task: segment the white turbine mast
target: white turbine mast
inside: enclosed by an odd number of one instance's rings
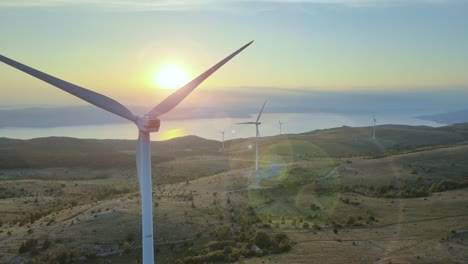
[[[221,131],[217,131],[222,134],[222,151],[224,151],[225,147],[224,146],[224,142],[225,130]]]
[[[135,115],[128,109],[118,102],[108,97],[57,78],[0,55],[0,61],[37,78],[71,94],[87,102],[131,121],[136,124],[139,131],[136,158],[136,164],[140,188],[142,204],[142,241],[143,263],[146,264],[154,263],[153,230],[152,195],[151,160],[151,148],[150,133],[159,131],[160,121],[158,117],[170,111],[182,101],[187,96],[201,83],[212,74],[227,62],[251,44],[254,41],[251,41],[185,85],[174,92],[144,116],[139,116]]]
[[[373,121],[372,119],[373,123],[373,137],[372,137],[374,141],[376,138],[376,123],[377,121],[375,117],[375,114],[373,114]]]
[[[239,124],[254,124],[256,127],[256,170],[258,173],[259,167],[259,163],[258,154],[259,154],[258,150],[259,138],[260,136],[258,126],[261,125],[261,122],[259,122],[262,112],[267,102],[266,99],[261,109],[255,122],[250,122],[236,123]]]

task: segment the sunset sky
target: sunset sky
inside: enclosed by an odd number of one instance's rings
[[[297,88],[321,91],[381,91],[468,90],[468,2],[460,0],[418,0],[410,1],[388,0],[311,0],[307,1],[281,0],[238,1],[210,0],[149,1],[109,0],[105,1],[89,0],[84,1],[50,0],[23,1],[3,0],[0,4],[0,54],[60,78],[114,98],[126,105],[145,105],[159,102],[168,92],[159,89],[153,78],[164,65],[176,65],[186,70],[191,79],[249,41],[256,40],[251,46],[227,64],[205,82],[199,89],[207,91],[211,89],[234,90],[238,87],[254,87],[261,93],[270,87],[286,89]],[[0,105],[42,104],[47,105],[84,104],[80,101],[4,64],[0,64]]]

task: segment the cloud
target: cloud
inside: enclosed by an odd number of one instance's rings
[[[24,8],[47,7],[67,7],[71,6],[78,7],[85,7],[99,8],[105,10],[146,11],[179,11],[199,9],[202,10],[218,10],[231,8],[246,7],[253,5],[257,7],[264,5],[280,4],[278,5],[289,4],[309,5],[318,4],[337,5],[352,6],[386,6],[412,4],[435,4],[458,3],[464,2],[461,0],[415,0],[411,1],[403,0],[252,0],[160,0],[84,0],[80,1],[70,0],[26,0],[22,1],[12,0],[4,0],[0,2],[0,7],[17,7]]]
[[[218,2],[222,3],[227,1],[201,0],[176,0],[172,1],[168,0],[159,0],[155,1],[141,0],[84,0],[80,1],[70,0],[26,0],[22,1],[10,0],[0,1],[0,7],[21,7],[25,8],[44,7],[89,7],[113,10],[119,10],[117,9],[138,11],[151,10],[182,10],[202,7],[206,7],[217,4]]]
[[[351,5],[363,5],[361,6],[370,5],[386,5],[403,4],[416,3],[437,4],[450,3],[461,2],[464,0],[414,0],[410,1],[406,0],[257,0],[257,2],[273,3],[296,4],[328,4]],[[245,1],[235,1],[238,2],[246,2]]]

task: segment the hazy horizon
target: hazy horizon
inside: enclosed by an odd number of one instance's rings
[[[54,109],[48,112],[43,112],[43,117],[31,115],[31,118],[22,118],[26,120],[36,118],[35,126],[0,127],[0,137],[19,139],[29,139],[43,137],[69,137],[87,139],[136,139],[138,134],[135,125],[125,119],[117,118],[101,110],[85,107]],[[270,113],[266,108],[260,120],[262,124],[259,128],[261,137],[274,136],[279,134],[279,121],[282,121],[282,134],[299,134],[324,129],[328,129],[346,126],[351,127],[369,127],[369,136],[372,128],[372,114],[365,113],[325,112],[303,113]],[[159,132],[153,133],[151,137],[153,141],[157,141],[192,135],[208,139],[220,141],[221,137],[220,131],[225,131],[225,140],[254,137],[255,128],[250,125],[238,125],[239,122],[248,122],[256,119],[256,114],[248,114],[244,117],[235,117],[224,115],[186,119],[161,119],[161,127]],[[435,122],[430,118],[418,118],[415,113],[411,114],[398,111],[399,112],[376,113],[377,126],[394,125],[403,125],[437,127],[446,125]],[[82,115],[81,123],[74,121],[77,114]],[[0,110],[0,118],[3,114]],[[108,122],[102,124],[103,120]],[[75,111],[79,109],[85,111]],[[36,122],[41,120],[45,122]]]
[[[169,113],[161,117],[162,122],[160,131],[152,136],[153,140],[158,140],[189,135],[195,135],[206,138],[219,140],[219,131],[228,130],[227,138],[244,138],[253,136],[250,127],[236,126],[235,122],[247,122],[255,119],[263,101],[267,100],[260,129],[263,136],[271,136],[279,132],[278,121],[285,123],[283,133],[301,133],[319,129],[347,126],[370,126],[373,113],[375,114],[379,125],[388,124],[439,126],[468,121],[464,98],[468,97],[468,92],[453,90],[448,91],[392,92],[371,93],[367,92],[335,92],[313,91],[302,89],[289,89],[285,91],[280,88],[264,88],[255,89],[241,88],[234,90],[220,89],[216,91],[196,91],[179,106]],[[134,125],[127,120],[109,113],[99,108],[85,104],[73,106],[45,105],[28,106],[24,105],[0,107],[0,136],[23,139],[51,136],[65,136],[81,138],[90,138],[135,139],[137,134]],[[135,113],[144,114],[152,107],[128,106]],[[202,106],[196,103],[204,99]],[[270,91],[269,95],[265,97],[265,91]]]
[[[128,106],[140,105],[152,107],[171,92],[154,81],[156,75],[167,65],[175,65],[184,69],[190,80],[230,53],[251,40],[256,42],[209,78],[180,105],[202,107],[206,104],[216,105],[218,98],[198,96],[204,94],[216,95],[219,89],[234,93],[241,86],[258,94],[254,99],[286,94],[300,90],[319,93],[395,93],[412,95],[427,92],[432,103],[444,97],[444,92],[459,91],[462,98],[468,90],[468,76],[464,73],[468,65],[468,37],[465,31],[468,26],[467,3],[454,0],[437,1],[423,0],[413,2],[369,0],[303,1],[179,1],[175,3],[164,1],[88,1],[84,2],[43,0],[18,2],[8,0],[0,2],[0,30],[3,36],[0,54],[65,80],[106,95]],[[83,105],[80,100],[4,64],[0,68],[1,84],[0,105]],[[342,103],[329,100],[332,108]],[[401,96],[402,104],[407,100]]]

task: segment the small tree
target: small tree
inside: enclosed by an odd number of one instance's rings
[[[225,218],[223,211],[222,213],[221,211],[218,215],[218,221],[219,219],[220,223],[224,223],[223,222]]]
[[[123,248],[125,253],[127,253],[127,254],[131,252],[131,246],[129,242],[125,241],[124,241],[122,245]]]
[[[355,217],[353,216],[348,216],[347,221],[346,219],[346,224],[349,225],[354,225],[356,221]]]
[[[292,219],[291,222],[291,224],[293,227],[297,227],[297,220],[296,219]]]
[[[63,264],[67,263],[68,259],[68,255],[66,251],[62,251],[56,256],[56,260],[59,264]]]
[[[267,249],[271,247],[272,245],[272,241],[270,237],[266,232],[261,230],[257,230],[253,238],[254,243],[262,249]]]
[[[47,238],[45,239],[47,240],[44,240],[42,248],[44,250],[49,248],[51,244],[50,240]]]
[[[232,233],[231,235],[231,230],[228,225],[224,225],[216,228],[214,232],[217,238],[223,240],[227,240],[231,239]]]
[[[315,222],[314,222],[312,227],[314,228],[312,229],[319,230],[321,229],[319,225]]]

